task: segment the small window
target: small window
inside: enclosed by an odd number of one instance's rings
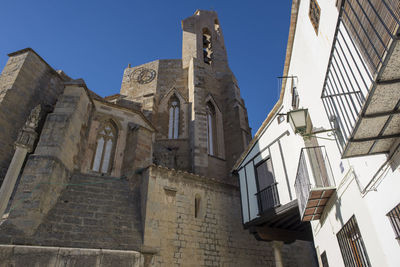
[[[207,123],[207,138],[208,150],[208,154],[213,156],[217,155],[217,150],[216,152],[217,145],[216,116],[215,108],[213,104],[209,101],[206,105]]]
[[[321,255],[321,257],[322,267],[329,267],[328,261],[327,258],[326,251],[324,251]]]
[[[298,109],[299,107],[299,95],[297,90],[297,86],[296,85],[293,76],[291,79],[291,86],[292,90],[291,88],[292,98],[292,108],[294,109]]]
[[[318,32],[320,17],[321,11],[319,6],[316,0],[310,0],[309,17],[316,33],[318,36]]]
[[[371,266],[363,240],[356,220],[354,214],[349,221],[344,225],[342,229],[338,232],[337,237],[343,259],[346,266],[369,267]]]
[[[398,204],[395,208],[390,211],[387,215],[389,218],[391,224],[395,233],[395,237],[399,243],[400,245],[400,204]]]
[[[278,120],[278,124],[282,123],[285,119],[285,115],[278,115],[277,120]]]
[[[195,198],[194,209],[195,207],[195,218],[199,218],[200,217],[201,199],[199,195],[196,195]]]

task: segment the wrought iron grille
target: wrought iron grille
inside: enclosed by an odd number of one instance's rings
[[[397,206],[390,211],[387,215],[388,216],[394,231],[396,236],[396,238],[400,245],[400,204],[397,205]]]
[[[310,195],[311,189],[316,188],[323,188],[334,187],[335,185],[331,168],[327,155],[326,150],[324,146],[318,146],[314,147],[305,147],[301,150],[295,183],[295,189],[299,204],[299,208],[302,215],[304,213]]]
[[[354,214],[350,219],[337,234],[337,237],[343,259],[346,266],[369,267],[371,266],[364,243],[356,220]]]
[[[256,193],[257,198],[259,207],[259,212],[260,214],[272,208],[274,208],[280,205],[280,203],[277,185],[279,183],[274,183],[269,186]]]
[[[337,130],[337,141],[342,152],[345,145],[350,138],[368,94],[375,82],[376,76],[385,59],[387,53],[400,25],[400,1],[396,0],[342,0],[339,13],[339,17],[332,47],[323,89],[321,97],[327,114],[333,127]]]

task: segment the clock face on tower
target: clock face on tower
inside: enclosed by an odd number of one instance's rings
[[[149,83],[154,80],[154,79],[156,75],[156,71],[152,69],[143,68],[139,68],[132,72],[130,76],[134,81],[140,84],[145,84]]]

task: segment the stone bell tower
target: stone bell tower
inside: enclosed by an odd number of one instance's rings
[[[229,170],[248,144],[251,137],[251,131],[248,124],[247,113],[236,79],[229,68],[222,30],[216,12],[212,11],[197,10],[194,15],[182,21],[183,36],[182,57],[182,68],[188,72],[188,98],[191,105],[191,139],[194,173],[216,177],[229,177]]]
[[[182,21],[183,38],[182,59],[168,59],[158,60],[133,67],[129,66],[125,69],[121,87],[121,92],[115,101],[121,104],[128,103],[137,105],[157,129],[153,150],[153,156],[155,164],[224,180],[229,180],[229,171],[248,143],[251,136],[251,131],[248,125],[247,112],[236,80],[228,65],[227,56],[222,32],[216,12],[212,11],[198,10],[191,16]]]

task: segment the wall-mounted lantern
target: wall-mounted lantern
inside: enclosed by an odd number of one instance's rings
[[[334,129],[322,130],[313,131],[313,127],[308,110],[309,109],[295,109],[288,112],[287,113],[287,120],[290,124],[293,130],[296,134],[300,134],[301,136],[305,138],[309,138],[316,135],[317,134],[327,132],[335,131]],[[327,138],[322,138],[325,139]]]
[[[311,133],[311,122],[310,117],[308,111],[308,109],[294,109],[296,110],[292,110],[287,113],[287,119],[291,126],[293,130],[296,134],[298,133],[301,135],[303,135]]]

